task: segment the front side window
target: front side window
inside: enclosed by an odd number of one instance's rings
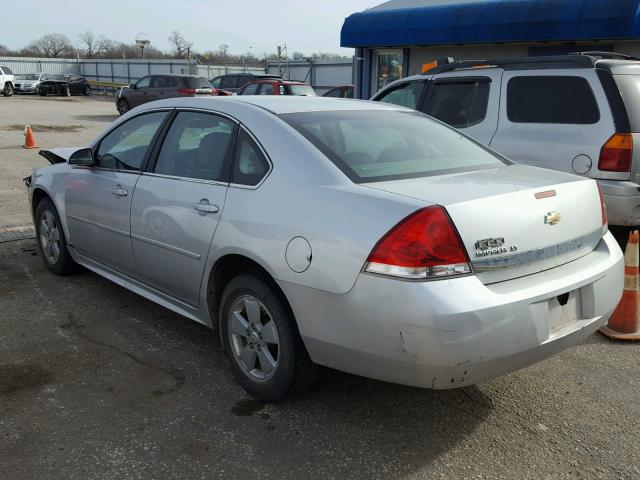
[[[241,130],[238,137],[236,152],[232,177],[232,183],[243,185],[254,186],[258,184],[269,171],[269,166],[268,162],[257,145],[253,140],[245,131]]]
[[[154,112],[138,116],[117,127],[103,138],[98,148],[96,156],[96,167],[120,170],[140,170],[143,161],[153,139],[167,113],[163,112]]]
[[[499,167],[508,163],[454,130],[437,122],[418,112],[369,110],[371,111],[331,111],[284,114],[279,116],[298,131],[323,153],[347,176],[354,182],[359,183],[414,178]]]
[[[225,89],[232,89],[237,87],[237,78],[234,76],[228,76],[226,77],[222,77],[220,84],[220,88]]]
[[[12,70],[8,67],[7,66],[3,66],[4,73],[7,75],[13,75],[13,74]]]
[[[212,114],[196,112],[179,112],[171,126],[163,143],[154,169],[155,173],[186,178],[214,181],[228,181],[233,149],[234,124],[230,121]]]
[[[136,84],[136,88],[141,89],[149,88],[151,80],[152,77],[148,76],[149,77],[144,77],[137,82]]]
[[[342,98],[343,96],[343,88],[339,87],[338,88],[334,88],[330,90],[324,95],[325,97],[338,98]]]
[[[377,99],[378,101],[407,107],[412,109],[416,109],[425,86],[425,82],[420,81],[416,82],[412,82],[401,85],[387,92],[381,97]]]
[[[221,82],[222,78],[218,77],[211,81],[212,86],[217,89],[220,89],[221,87]]]
[[[486,116],[489,96],[490,83],[487,78],[473,81],[464,80],[446,81],[441,81],[433,83],[423,112],[457,128],[463,128],[475,125],[483,121]]]
[[[256,83],[253,83],[248,85],[243,89],[242,94],[243,95],[255,95],[257,91],[260,84]]]
[[[599,121],[600,115],[596,100],[588,81],[584,77],[570,76],[522,76],[509,79],[507,86],[507,115],[510,121],[516,123],[584,124],[593,124]]]
[[[274,95],[274,85],[271,83],[265,83],[261,84],[259,89],[258,92],[259,95]]]

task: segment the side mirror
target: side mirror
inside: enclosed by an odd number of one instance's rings
[[[134,90],[136,89],[136,85],[137,84],[133,83],[129,85],[129,88]]]
[[[89,148],[84,148],[79,150],[78,150],[72,154],[69,158],[68,162],[70,165],[87,166],[93,166],[94,164],[93,151]]]

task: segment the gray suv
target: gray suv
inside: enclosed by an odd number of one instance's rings
[[[454,127],[519,163],[568,172],[597,179],[605,195],[609,224],[616,226],[640,226],[640,63],[639,59],[603,52],[586,52],[572,55],[475,61],[446,61],[424,74],[398,80],[378,92],[372,100],[402,105],[421,111]]]
[[[207,79],[203,77],[188,75],[158,74],[154,74],[143,77],[128,87],[123,87],[117,92],[115,100],[117,110],[121,115],[138,106],[151,101],[184,96],[217,95],[216,91]]]

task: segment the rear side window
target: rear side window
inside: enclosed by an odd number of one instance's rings
[[[238,139],[232,177],[232,183],[250,186],[255,186],[262,180],[269,170],[269,165],[266,159],[257,145],[245,131],[241,130],[238,136]]]
[[[271,83],[263,83],[262,85],[261,83],[258,93],[260,95],[274,95],[274,85]]]
[[[410,82],[397,87],[386,93],[381,97],[376,100],[386,103],[389,103],[406,107],[413,109],[416,109],[426,83],[421,81],[419,82]]]
[[[490,85],[489,79],[482,79],[473,80],[439,81],[432,84],[429,98],[423,112],[457,128],[463,128],[475,125],[483,121],[486,116]]]
[[[171,126],[164,141],[156,162],[155,173],[179,177],[215,181],[228,181],[229,166],[232,153],[232,143],[234,132],[234,124],[228,120],[211,114],[196,112],[179,112]]]
[[[571,76],[523,76],[510,79],[507,86],[507,114],[510,121],[516,123],[585,124],[593,124],[598,122],[600,117],[599,111],[595,97],[587,80],[581,77]]]

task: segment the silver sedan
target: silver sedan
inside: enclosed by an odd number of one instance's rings
[[[606,211],[595,181],[567,174],[515,164],[426,115],[391,105],[347,100],[242,96],[174,99],[146,104],[122,116],[88,147],[41,151],[53,165],[35,170],[27,182],[40,249],[46,266],[56,274],[69,274],[79,264],[186,317],[217,329],[236,379],[257,398],[274,401],[312,381],[318,364],[381,380],[437,389],[460,387],[525,367],[581,341],[605,323],[620,299],[623,286],[623,255],[607,229]]]

